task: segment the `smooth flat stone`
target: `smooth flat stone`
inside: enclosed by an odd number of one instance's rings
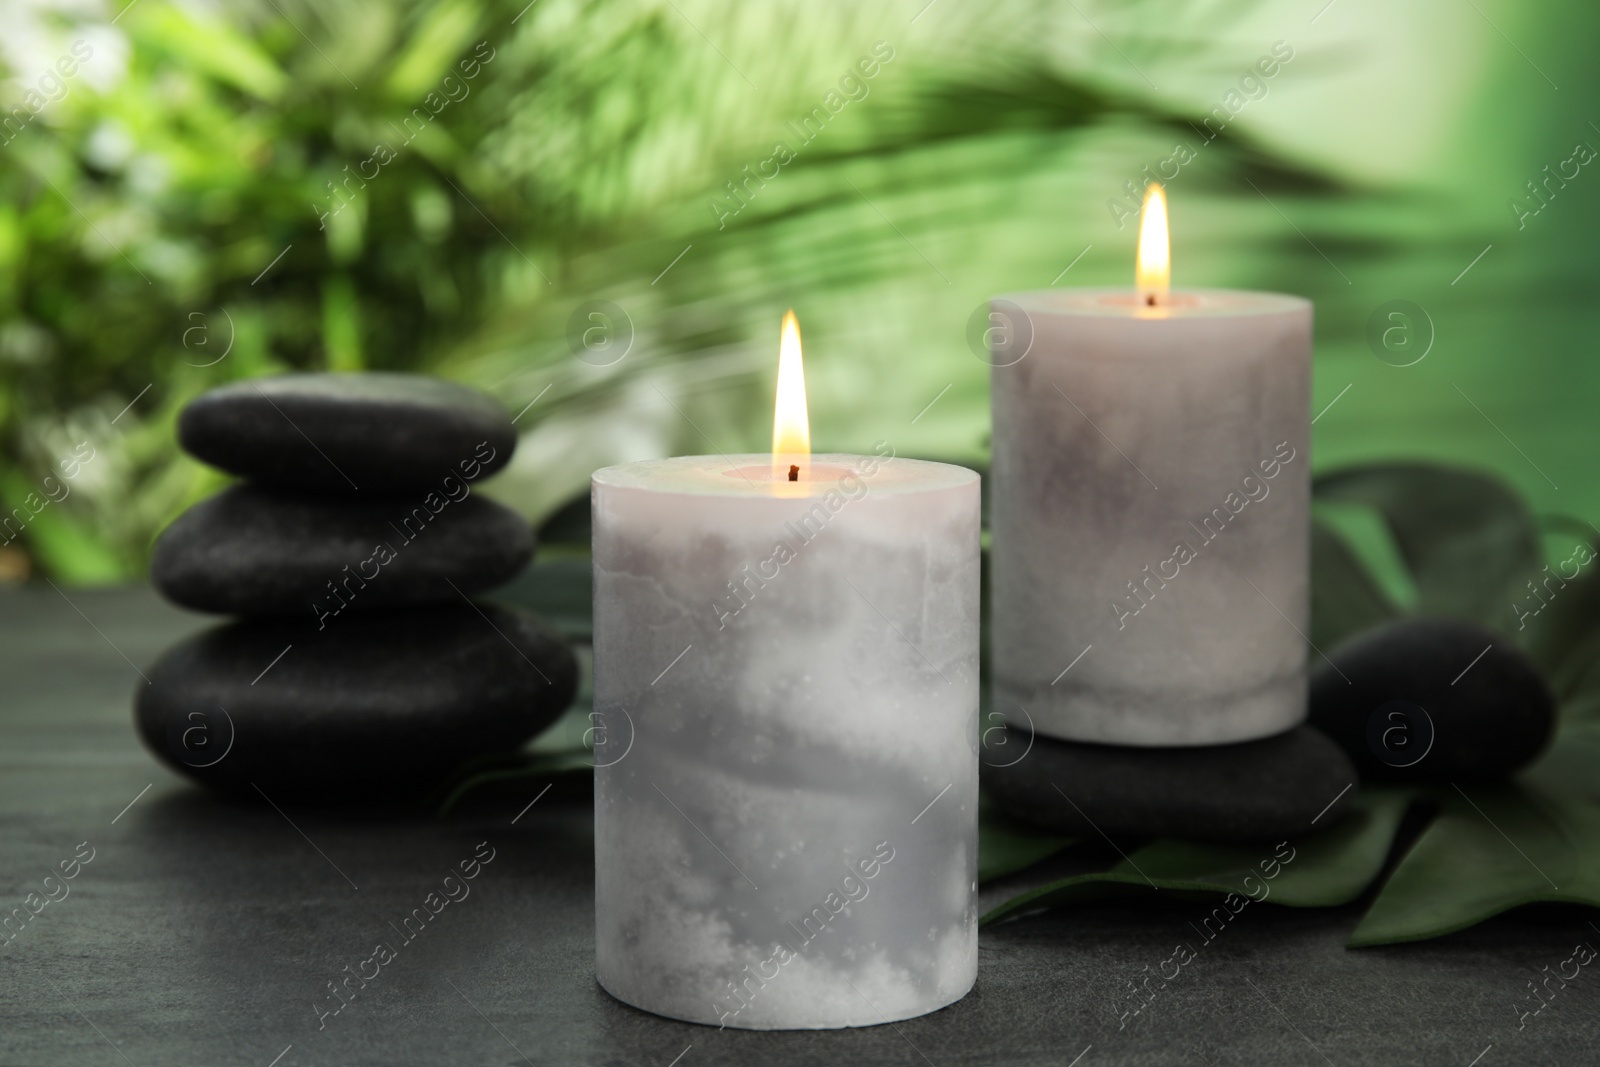
[[[1310,720],[1343,747],[1366,779],[1435,784],[1489,783],[1504,780],[1543,751],[1555,730],[1555,701],[1541,673],[1508,636],[1468,622],[1442,619],[1410,619],[1384,625],[1335,649],[1311,679]]]
[[[501,585],[517,575],[533,557],[533,531],[518,514],[479,495],[439,496],[424,504],[424,496],[306,497],[246,484],[232,487],[186,511],[159,536],[152,555],[151,580],[173,602],[196,610],[245,615],[304,613],[328,625],[348,611],[434,602],[461,603],[461,597]]]
[[[469,482],[496,472],[509,461],[517,441],[510,417],[494,399],[464,386],[423,375],[374,372],[355,374],[292,374],[230,383],[196,397],[179,413],[179,445],[198,459],[236,475],[298,491],[384,493],[451,491],[446,478]]]
[[[1031,739],[1026,731],[1007,727],[1003,744],[999,736],[986,738],[980,766],[982,786],[1008,814],[1040,828],[1070,836],[1121,839],[1160,837],[1223,843],[1276,842],[1334,824],[1347,807],[1356,772],[1341,750],[1316,730],[1303,726],[1269,738],[1230,745],[1174,748],[1128,747],[1061,741],[1038,735]]]
[[[577,670],[572,650],[537,619],[502,608],[464,604],[345,616],[319,632],[309,620],[251,620],[214,627],[169,650],[146,674],[150,683],[138,685],[134,718],[143,743],[164,763],[206,785],[255,797],[258,789],[276,802],[283,795],[311,802],[418,802],[467,760],[516,749],[555,720],[574,698]]]

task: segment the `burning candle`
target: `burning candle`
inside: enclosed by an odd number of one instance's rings
[[[784,322],[772,454],[674,458],[606,468],[593,475],[597,980],[614,997],[647,1011],[688,1021],[753,1029],[827,1028],[875,1024],[923,1015],[961,998],[975,982],[979,476],[963,468],[896,457],[886,442],[871,456],[810,453],[799,330],[790,314]]]
[[[996,709],[1011,724],[1063,739],[1130,745],[1205,745],[1257,738],[1287,730],[1305,718],[1309,558],[1309,404],[1311,305],[1299,297],[1254,292],[1170,289],[1166,204],[1161,186],[1151,184],[1142,213],[1135,290],[1050,290],[1014,295],[993,301],[992,656]]]

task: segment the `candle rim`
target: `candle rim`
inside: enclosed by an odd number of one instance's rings
[[[854,470],[868,488],[868,496],[884,495],[903,496],[945,491],[979,483],[980,473],[959,464],[892,456],[842,453],[813,453],[809,459],[813,467],[844,469],[842,478],[810,479],[804,482],[752,481],[728,473],[743,467],[771,467],[771,452],[667,457],[613,465],[592,472],[591,486],[662,495],[784,501],[819,498],[839,488],[841,479]]]
[[[1142,319],[1153,322],[1201,319],[1242,319],[1279,315],[1313,307],[1309,299],[1298,295],[1259,290],[1211,288],[1172,288],[1169,303],[1162,305],[1163,314],[1153,317],[1139,301],[1135,290],[1128,287],[1106,286],[1030,290],[1001,294],[991,301],[996,307],[1008,302],[1027,313],[1079,315],[1088,317]],[[1117,304],[1092,303],[1106,297],[1116,297]],[[1199,304],[1183,302],[1198,299]]]

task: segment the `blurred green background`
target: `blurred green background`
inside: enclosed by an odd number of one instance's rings
[[[220,480],[174,449],[173,416],[191,396],[229,380],[291,369],[420,369],[486,388],[519,415],[519,454],[489,490],[536,521],[582,490],[595,466],[654,455],[766,449],[780,314],[793,305],[803,325],[815,447],[860,452],[887,438],[900,453],[981,463],[988,453],[987,366],[968,348],[968,320],[990,295],[1023,288],[1131,283],[1136,222],[1113,205],[1184,146],[1190,156],[1170,180],[1176,285],[1280,289],[1312,297],[1317,307],[1314,462],[1321,469],[1370,458],[1427,457],[1492,470],[1522,489],[1538,512],[1600,518],[1592,413],[1600,169],[1582,158],[1599,145],[1595,4],[1462,0],[1165,3],[1151,0],[710,3],[699,0],[176,3],[154,0],[37,4],[3,0],[0,15],[0,480],[5,506],[38,512],[0,551],[0,576],[104,584],[138,577],[156,531]],[[94,449],[59,499],[33,507],[80,441]],[[1391,332],[1392,351],[1368,341],[1372,322]],[[1422,310],[1387,319],[1397,299]]]

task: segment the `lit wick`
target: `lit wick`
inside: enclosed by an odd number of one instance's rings
[[[1141,305],[1151,308],[1167,305],[1169,301],[1170,283],[1170,254],[1166,198],[1161,183],[1152,181],[1147,187],[1142,207],[1136,264],[1136,287]]]
[[[809,461],[811,449],[799,326],[791,309],[784,317],[781,332],[771,451],[771,478],[775,481],[799,482],[801,464],[783,461],[804,457]]]

